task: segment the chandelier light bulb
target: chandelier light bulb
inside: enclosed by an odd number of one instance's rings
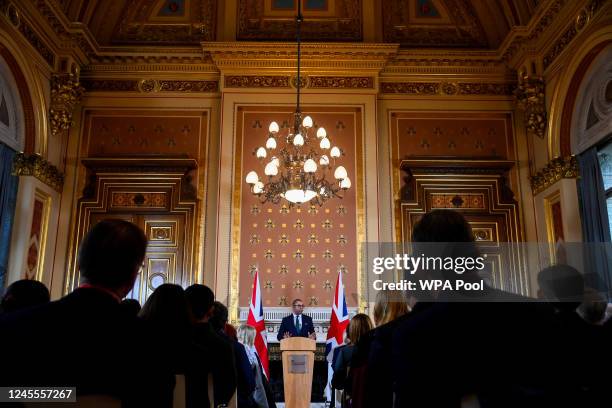
[[[263,191],[264,184],[260,181],[259,181],[255,183],[253,187],[253,193],[256,194],[261,194]]]
[[[256,152],[256,157],[260,159],[262,159],[266,157],[267,155],[266,149],[263,147],[259,147],[257,151]]]
[[[320,148],[323,149],[329,149],[331,145],[330,146],[330,142],[328,138],[324,137],[321,141],[320,144]]]
[[[342,166],[338,166],[335,171],[334,173],[334,177],[338,180],[342,180],[346,178],[347,178],[347,173],[346,169]]]
[[[277,146],[276,139],[273,137],[269,137],[266,143],[266,148],[271,150],[276,148]]]
[[[276,176],[278,173],[278,168],[275,164],[274,162],[269,162],[265,167],[264,171],[265,175],[270,176]]]
[[[341,151],[340,153],[340,149],[336,146],[334,146],[330,151],[330,155],[332,158],[336,158],[340,157]]]
[[[302,124],[303,126],[304,127],[308,129],[312,127],[313,125],[313,121],[311,117],[310,116],[306,116],[303,120]]]
[[[302,135],[298,133],[294,136],[293,143],[294,145],[299,147],[304,145],[304,139]]]
[[[320,140],[321,139],[326,137],[326,132],[325,128],[321,127],[317,130],[317,136]]]
[[[312,159],[308,159],[304,164],[304,171],[307,173],[312,173],[316,172],[317,167],[316,162]]]
[[[325,196],[327,193],[327,191],[325,187],[321,187],[319,191],[319,193],[321,196]]]
[[[249,184],[254,184],[258,182],[259,180],[257,173],[255,171],[251,171],[247,174],[246,178],[246,182]]]
[[[274,156],[273,155],[271,162],[272,163],[277,167],[281,166],[280,165],[280,162],[278,158]]]
[[[329,157],[326,155],[322,155],[320,158],[319,163],[321,166],[325,166],[329,165],[330,161],[329,162]]]
[[[274,134],[278,133],[279,129],[279,126],[277,122],[274,121],[270,123],[269,128],[269,132],[273,134]]]
[[[349,189],[351,186],[351,182],[349,178],[347,177],[340,182],[340,187],[345,190]]]

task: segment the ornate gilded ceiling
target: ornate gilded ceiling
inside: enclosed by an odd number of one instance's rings
[[[452,48],[497,49],[514,26],[526,26],[534,14],[540,0],[386,0],[382,1],[364,0],[300,0],[304,8],[303,39],[307,41],[358,42],[379,42],[398,43],[405,48]],[[70,21],[84,23],[100,46],[131,45],[197,45],[204,41],[295,41],[295,17],[299,0],[54,0]]]

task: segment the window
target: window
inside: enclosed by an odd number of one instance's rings
[[[0,57],[0,142],[5,144],[15,151],[22,151],[24,147],[23,122],[23,113],[21,109],[21,102],[15,80],[8,66],[2,57]]]
[[[604,186],[609,224],[610,231],[612,236],[612,141],[609,142],[598,151],[598,158]]]

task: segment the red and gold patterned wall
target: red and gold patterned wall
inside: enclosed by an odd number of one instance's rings
[[[477,112],[471,113],[449,112],[410,112],[403,111],[390,113],[390,127],[393,146],[392,151],[394,162],[396,188],[401,188],[404,182],[399,170],[399,162],[404,159],[449,159],[512,160],[516,159],[515,147],[511,115],[504,113],[483,113]]]
[[[254,270],[259,269],[264,306],[289,306],[294,298],[302,298],[307,306],[328,306],[332,304],[338,270],[342,270],[348,306],[357,306],[359,233],[358,212],[358,174],[361,170],[356,159],[362,155],[361,136],[361,113],[360,109],[331,107],[309,109],[303,113],[313,116],[316,126],[324,126],[332,143],[342,148],[345,154],[340,160],[347,170],[354,186],[346,192],[343,199],[334,199],[320,207],[306,204],[290,208],[286,205],[261,204],[256,196],[252,195],[244,177],[248,171],[255,170],[263,176],[263,167],[252,153],[266,141],[269,123],[274,120],[282,127],[284,122],[291,123],[292,111],[280,108],[240,107],[238,111],[237,142],[236,191],[238,195],[234,208],[238,210],[240,223],[235,230],[239,232],[238,277],[239,307],[249,306]]]
[[[84,157],[158,156],[199,158],[203,156],[205,147],[207,118],[206,112],[178,111],[104,111],[88,111],[85,132],[86,143],[82,152]]]

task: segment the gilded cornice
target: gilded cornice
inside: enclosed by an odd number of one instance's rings
[[[585,27],[591,23],[595,16],[602,8],[606,0],[591,0],[588,4],[577,12],[573,20],[570,24],[548,49],[543,58],[543,65],[544,69],[548,68],[554,61],[572,41]]]
[[[344,72],[357,70],[378,72],[383,69],[389,59],[397,53],[398,44],[348,43],[307,43],[302,45],[302,68],[305,72],[326,70],[327,71]],[[230,71],[237,72],[255,69],[273,71],[292,71],[296,69],[297,51],[295,43],[210,42],[204,42],[202,46],[203,51],[210,54],[213,60],[220,71]]]
[[[524,50],[529,44],[533,45],[542,35],[551,26],[562,9],[569,0],[552,0],[547,3],[544,1],[537,11],[536,16],[530,22],[528,27],[522,27],[514,28],[510,35],[506,37],[499,50],[503,61],[510,64],[520,52]]]
[[[13,169],[12,174],[16,176],[33,176],[45,184],[59,192],[61,192],[63,188],[64,178],[63,174],[54,166],[37,154],[27,155],[23,153],[20,153],[15,156],[13,163]]]
[[[214,80],[178,80],[156,79],[147,78],[145,79],[87,79],[83,80],[83,86],[87,92],[132,92],[149,93],[166,92],[189,93],[215,93],[219,90],[218,81]]]
[[[8,23],[21,34],[26,41],[32,46],[41,57],[50,67],[54,67],[55,63],[55,54],[46,42],[41,37],[37,31],[33,28],[32,24],[16,6],[11,2],[7,0],[0,0],[0,14],[5,17]]]
[[[531,187],[534,195],[543,191],[563,178],[577,178],[579,175],[578,161],[574,155],[566,157],[558,157],[551,160],[546,167],[541,170],[534,175],[530,177]]]
[[[496,83],[474,82],[416,82],[381,82],[380,87],[380,92],[384,94],[418,95],[429,96],[477,95],[512,96],[516,87],[515,83]]]

